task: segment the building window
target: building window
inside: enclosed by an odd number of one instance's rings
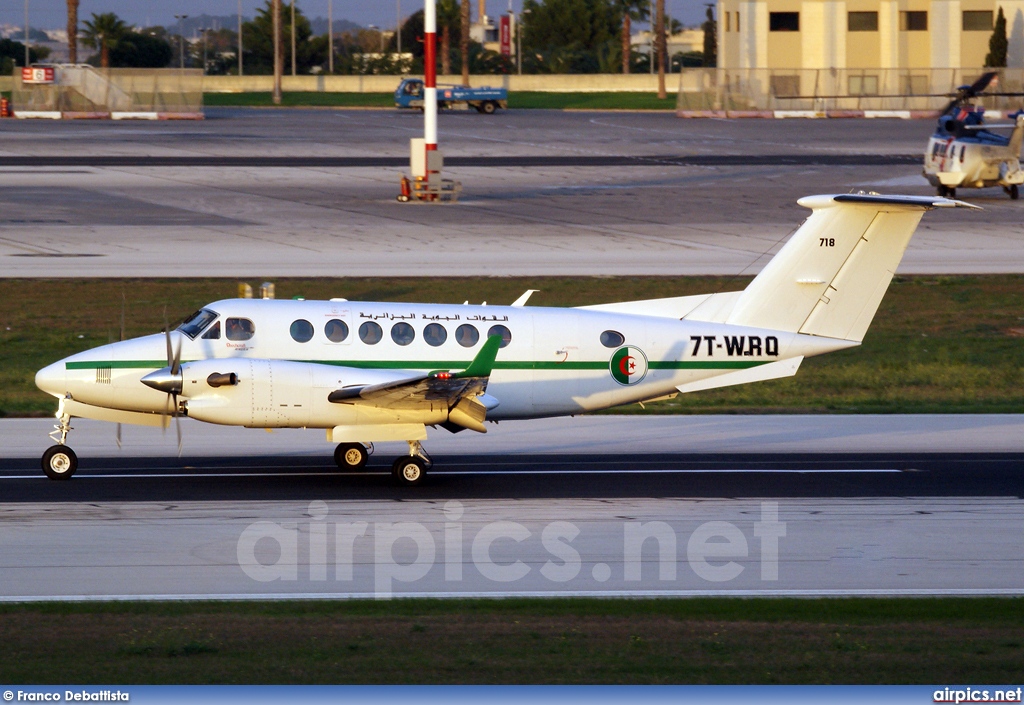
[[[770,77],[770,87],[773,96],[778,97],[791,98],[799,96],[800,92],[800,77],[797,75],[774,75]]]
[[[735,31],[738,32],[740,31],[740,13],[736,10],[735,17]]]
[[[901,86],[901,93],[908,95],[925,95],[929,93],[929,77],[925,75],[905,75],[900,78]]]
[[[769,29],[774,32],[796,32],[800,31],[799,24],[799,12],[771,12],[769,15],[770,24]]]
[[[878,95],[878,75],[853,75],[848,77],[848,91],[850,95],[857,96],[871,96]]]
[[[927,11],[900,11],[900,31],[927,31],[928,27],[927,15]]]
[[[848,32],[874,32],[878,31],[878,12],[854,12],[852,11],[848,13]]]
[[[725,12],[725,23],[724,32],[730,32],[731,30],[730,24],[731,14],[730,12]]]
[[[963,11],[962,16],[962,27],[963,31],[982,31],[991,32],[993,28],[993,11]]]

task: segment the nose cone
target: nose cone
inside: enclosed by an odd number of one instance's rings
[[[183,379],[180,369],[177,374],[172,372],[170,366],[151,373],[145,376],[141,379],[142,383],[154,389],[171,394],[181,394],[183,383]]]
[[[66,368],[64,360],[50,365],[38,371],[35,378],[35,382],[38,388],[47,393],[57,397],[63,397],[67,391],[66,376]]]

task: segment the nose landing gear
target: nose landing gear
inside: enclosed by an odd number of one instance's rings
[[[56,415],[58,422],[49,436],[56,443],[44,452],[41,459],[42,470],[50,480],[61,481],[70,480],[78,466],[78,458],[74,451],[66,445],[67,434],[72,428],[70,424],[70,417],[64,410],[64,403],[62,398]]]

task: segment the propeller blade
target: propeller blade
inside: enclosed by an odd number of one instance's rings
[[[121,309],[120,330],[120,341],[125,341],[125,330],[126,308],[126,297],[124,292],[122,290],[122,305]]]
[[[181,427],[180,422],[180,415],[175,414],[175,424],[177,439],[177,456],[180,457],[182,452],[182,442],[183,440]]]
[[[173,357],[169,362],[171,367],[171,375],[179,375],[181,368],[180,363],[182,342],[180,334],[179,334]]]
[[[979,79],[970,85],[967,92],[969,96],[973,96],[987,88],[988,86],[997,75],[995,71],[985,72]]]

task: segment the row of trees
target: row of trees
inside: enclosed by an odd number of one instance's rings
[[[528,73],[554,73],[635,72],[648,69],[650,58],[631,48],[632,23],[659,17],[664,27],[664,13],[654,12],[656,3],[663,7],[664,0],[525,0],[519,28],[523,51],[522,70]],[[98,52],[92,61],[102,66],[161,67],[171,65],[202,65],[211,73],[237,73],[238,35],[229,29],[206,32],[202,42],[189,42],[159,26],[135,31],[113,13],[94,14],[79,27],[78,0],[67,0],[70,61],[77,61],[77,38]],[[403,71],[422,72],[423,48],[423,10],[409,16],[400,29],[402,52],[412,56],[411,64],[395,56],[399,38],[392,35],[382,47],[382,33],[368,29],[334,35],[334,61],[329,61],[329,36],[313,34],[308,17],[296,6],[294,30],[296,72],[305,74],[326,71],[333,64],[334,73],[397,73]],[[488,50],[468,38],[469,0],[437,0],[440,70],[444,73],[507,73],[517,69],[513,59]],[[272,2],[267,0],[253,20],[242,25],[244,72],[263,75],[273,71]],[[709,7],[703,57],[689,57],[689,65],[713,65],[715,23]],[[291,9],[281,2],[281,24],[285,71],[291,69]],[[666,65],[665,31],[657,33],[658,66]],[[178,56],[183,47],[187,56]]]

